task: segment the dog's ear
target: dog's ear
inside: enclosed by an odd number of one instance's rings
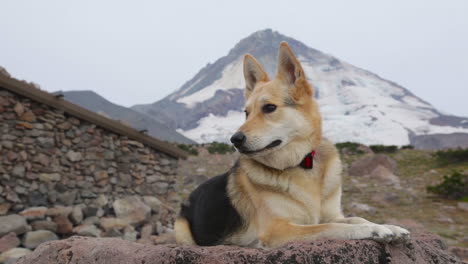
[[[263,69],[259,62],[251,55],[247,53],[244,57],[244,61],[243,68],[245,81],[246,85],[245,96],[247,98],[253,90],[258,82],[264,82],[269,81],[269,77]]]
[[[304,93],[310,96],[312,92],[311,88],[307,81],[304,71],[298,59],[297,59],[289,45],[285,42],[281,42],[279,49],[278,62],[277,76],[281,79],[289,86],[289,92],[297,101]]]

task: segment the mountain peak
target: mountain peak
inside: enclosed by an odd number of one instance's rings
[[[245,38],[239,41],[229,53],[228,56],[240,56],[249,53],[255,56],[260,57],[267,54],[271,55],[276,53],[281,42],[285,41],[297,52],[302,51],[308,47],[299,41],[292,38],[286,36],[278,32],[268,28],[263,30],[257,31],[253,33]]]

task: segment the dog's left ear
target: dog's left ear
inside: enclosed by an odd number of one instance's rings
[[[312,91],[310,86],[307,81],[304,71],[298,59],[297,59],[289,45],[285,42],[282,42],[279,49],[278,62],[277,76],[285,82],[289,86],[289,91],[294,98],[297,99],[306,93],[307,95],[311,95]]]

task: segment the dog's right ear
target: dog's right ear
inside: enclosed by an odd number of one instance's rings
[[[246,84],[245,97],[248,98],[258,82],[265,82],[269,81],[269,77],[268,76],[259,63],[252,55],[248,54],[246,54],[244,58],[244,69],[243,67],[245,82]]]

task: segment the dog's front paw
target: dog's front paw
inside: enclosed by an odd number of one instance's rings
[[[392,242],[406,242],[410,240],[410,232],[407,230],[401,227],[393,225],[382,225],[389,229],[393,232],[395,236]]]
[[[379,225],[371,225],[371,237],[369,238],[378,242],[388,243],[392,241],[395,237],[395,235],[391,229],[386,227],[387,226]]]

